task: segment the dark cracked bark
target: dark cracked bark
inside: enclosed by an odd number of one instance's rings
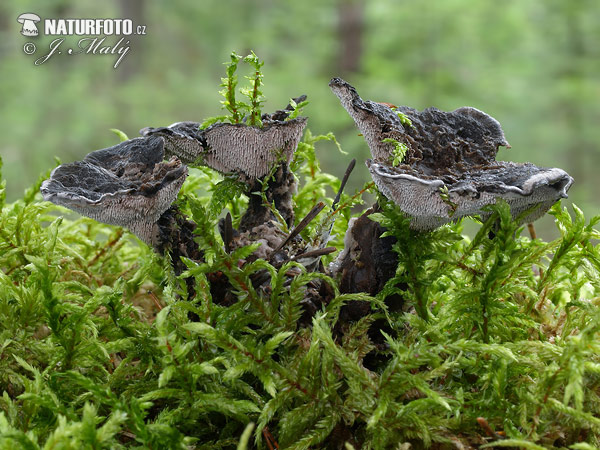
[[[265,191],[266,201],[269,205],[274,205],[288,227],[292,226],[294,222],[293,201],[293,196],[296,192],[296,183],[294,175],[286,162],[281,162],[273,174],[267,181],[267,187]],[[249,203],[248,208],[241,220],[239,232],[243,232],[248,231],[260,225],[276,219],[271,207],[267,206],[260,193],[263,188],[262,184],[263,180],[255,180],[248,190]]]
[[[344,251],[340,256],[339,268],[340,284],[340,293],[366,293],[373,296],[377,295],[391,278],[395,275],[398,264],[398,256],[392,248],[396,241],[393,236],[381,237],[387,229],[368,218],[369,215],[379,211],[379,207],[376,205],[368,210],[351,224],[347,232]],[[341,311],[340,320],[347,322],[357,320],[369,314],[371,306],[365,302],[351,302]],[[386,297],[385,302],[392,311],[401,309],[403,302],[402,298],[399,294]]]

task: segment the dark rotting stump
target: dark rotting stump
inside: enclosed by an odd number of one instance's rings
[[[194,231],[196,228],[196,224],[185,216],[176,205],[172,205],[159,219],[157,223],[159,232],[159,244],[154,248],[163,256],[168,255],[176,277],[180,275],[188,268],[180,258],[184,257],[193,261],[200,262],[204,260],[204,256],[194,239]],[[188,298],[193,298],[195,294],[194,280],[190,276],[185,281],[188,292]]]
[[[296,191],[296,182],[294,174],[291,171],[287,162],[280,162],[271,175],[267,175],[268,179],[257,179],[252,181],[248,190],[248,196],[249,200],[248,207],[240,222],[240,232],[245,232],[272,220],[277,220],[272,210],[266,204],[260,193],[263,188],[263,183],[266,182],[267,186],[264,192],[266,198],[266,202],[270,205],[274,205],[288,227],[292,226],[294,222],[293,201],[293,196]]]
[[[333,264],[331,268],[334,276],[339,279],[339,288],[341,293],[366,293],[374,297],[381,292],[388,281],[395,276],[398,263],[398,254],[392,249],[397,240],[394,236],[380,237],[388,230],[377,222],[370,219],[369,215],[380,211],[380,207],[376,204],[356,219],[351,220],[344,241],[344,249]],[[340,332],[342,327],[347,323],[354,322],[371,313],[371,305],[365,302],[357,301],[351,301],[341,309],[336,331]],[[368,332],[371,341],[379,348],[384,347],[384,340],[380,330],[384,330],[389,334],[394,334],[385,319],[374,321]],[[390,312],[401,311],[404,304],[403,297],[397,293],[386,297],[384,301]],[[402,284],[399,289],[406,289]]]

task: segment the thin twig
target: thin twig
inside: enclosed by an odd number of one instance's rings
[[[115,237],[108,242],[105,246],[101,248],[93,258],[88,262],[87,267],[90,267],[102,256],[120,240],[124,233],[123,229],[121,228],[116,231]]]
[[[296,255],[291,258],[292,261],[295,261],[301,259],[312,257],[317,257],[329,254],[334,252],[338,249],[335,247],[325,247],[327,248],[317,249],[313,250],[305,252],[306,253]]]
[[[486,433],[488,436],[498,440],[503,439],[504,439],[504,437],[495,432],[490,426],[488,422],[485,418],[479,416],[476,420],[481,427]]]
[[[262,431],[263,437],[264,437],[266,442],[269,449],[270,450],[278,450],[279,446],[277,442],[272,435],[269,430],[268,427],[264,427]]]
[[[224,223],[224,236],[223,236],[225,248],[226,253],[231,253],[231,242],[233,238],[233,230],[231,214],[228,212],[225,218]]]
[[[163,308],[155,294],[150,290],[147,291],[148,294],[152,299],[159,311],[161,311]]]
[[[536,432],[537,426],[539,423],[539,418],[541,414],[543,407],[547,402],[549,398],[552,389],[555,381],[558,375],[563,369],[559,368],[551,377],[541,404],[539,404],[537,409],[532,419],[532,427],[527,436],[530,437]]]
[[[341,195],[350,175],[352,172],[354,168],[356,163],[356,159],[352,159],[352,160],[348,166],[344,175],[342,179],[340,187],[334,200],[331,207],[332,211],[335,211],[338,202],[339,202]]]
[[[311,210],[302,220],[290,233],[286,238],[271,254],[272,255],[276,254],[279,251],[300,233],[321,211],[325,205],[323,202],[319,202],[316,206],[311,209]]]
[[[538,239],[537,238],[537,237],[535,229],[533,223],[528,223],[527,226],[532,240]]]

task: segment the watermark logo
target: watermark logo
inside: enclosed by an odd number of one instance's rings
[[[83,54],[102,55],[116,55],[116,60],[112,67],[116,69],[130,51],[130,41],[127,37],[131,35],[146,35],[146,25],[135,25],[131,19],[61,19],[49,18],[42,21],[39,16],[33,13],[23,13],[16,20],[23,25],[21,34],[31,37],[38,36],[38,22],[45,36],[60,36],[51,41],[47,50],[33,62],[37,66],[44,64],[56,55],[79,55]],[[22,49],[26,55],[33,55],[38,51],[38,47],[32,42],[26,42]],[[78,36],[77,40],[69,42],[69,36]]]
[[[17,19],[18,22],[22,24],[21,34],[25,36],[32,37],[38,36],[38,30],[36,24],[41,20],[39,16],[33,13],[22,13]]]

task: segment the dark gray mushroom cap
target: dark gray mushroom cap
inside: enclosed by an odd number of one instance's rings
[[[413,125],[404,124],[396,112],[384,104],[362,100],[354,87],[339,78],[333,78],[329,85],[355,122],[368,144],[374,160],[388,161],[394,147],[392,143],[385,143],[383,139],[392,139],[406,143],[409,149],[405,161],[409,164],[415,163],[423,167],[424,172],[452,170],[455,165],[451,162],[460,161],[469,164],[485,164],[494,162],[499,146],[510,147],[498,121],[485,113],[473,107],[462,107],[450,112],[444,112],[434,108],[428,108],[421,112],[409,107],[401,106],[396,109],[410,119]]]
[[[285,110],[280,110],[270,115],[265,115],[262,129],[244,124],[215,123],[204,130],[199,130],[200,123],[194,122],[178,122],[166,127],[147,127],[139,131],[144,136],[162,136],[165,140],[165,150],[167,154],[176,156],[186,164],[205,165],[224,174],[236,173],[248,178],[259,178],[267,175],[275,163],[284,160],[289,163],[300,140],[307,121],[304,117],[286,120]]]
[[[163,138],[165,143],[164,147],[165,153],[168,157],[175,156],[186,164],[201,164],[207,147],[207,144],[201,132],[199,131],[200,123],[188,121],[186,122],[177,122],[172,124],[167,127],[146,127],[140,130],[141,136],[159,136]]]
[[[362,100],[354,88],[340,78],[334,78],[329,85],[351,116],[367,141],[374,159],[366,161],[372,177],[381,192],[397,204],[411,219],[411,227],[420,230],[429,230],[464,216],[480,214],[485,218],[489,213],[481,211],[484,206],[495,203],[498,198],[504,199],[511,207],[513,218],[537,205],[522,221],[533,221],[540,217],[560,198],[565,198],[573,180],[565,171],[557,168],[541,168],[529,163],[518,163],[495,161],[499,146],[509,146],[499,122],[480,110],[470,107],[463,107],[451,112],[444,112],[432,107],[420,112],[408,107],[399,107],[395,109],[410,119],[412,125],[403,123],[395,111],[383,104]],[[387,137],[405,144],[409,149],[402,163],[396,167],[391,165],[393,144],[383,142]]]
[[[101,222],[127,227],[142,240],[151,245],[155,243],[157,236],[157,220],[173,203],[187,175],[187,169],[176,157],[164,163],[163,139],[158,137],[132,139],[109,148],[92,152],[81,161],[61,165],[52,172],[50,179],[43,182],[41,189],[44,199],[63,206]]]

